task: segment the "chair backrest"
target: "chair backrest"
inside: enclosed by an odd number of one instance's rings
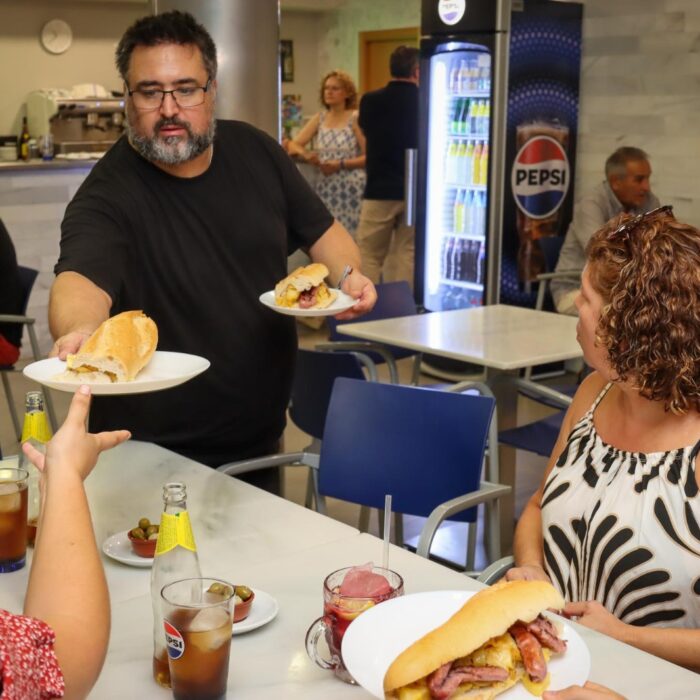
[[[355,320],[351,321],[338,321],[332,317],[328,317],[329,337],[330,341],[345,341],[352,340],[349,336],[338,333],[336,328],[339,323],[343,324],[409,316],[417,314],[417,307],[409,284],[406,280],[376,285],[377,295],[377,302],[371,311]],[[396,359],[412,356],[417,353],[413,350],[387,345]],[[384,358],[375,354],[369,354],[375,363],[382,363]]]
[[[335,383],[326,419],[319,471],[319,490],[321,494],[376,508],[383,508],[385,495],[392,494],[392,508],[397,512],[426,517],[439,504],[479,488],[488,430],[495,403],[492,398],[413,387],[338,378]],[[474,521],[475,509],[460,514],[456,519]]]
[[[289,411],[291,419],[301,430],[315,438],[322,440],[327,411],[335,378],[346,377],[361,380],[365,379],[360,363],[352,353],[342,352],[323,352],[300,349],[298,350]]]
[[[38,275],[38,271],[37,270],[19,265],[18,268],[18,275],[24,294],[21,315],[26,315],[26,311],[33,286]]]
[[[538,239],[539,246],[543,253],[545,264],[545,272],[554,272],[564,240],[564,236],[546,236]]]

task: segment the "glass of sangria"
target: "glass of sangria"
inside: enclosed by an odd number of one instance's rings
[[[345,682],[355,684],[354,680],[345,667],[341,652],[342,639],[348,626],[363,612],[384,601],[403,595],[404,591],[403,579],[399,574],[389,569],[370,565],[343,568],[328,575],[323,583],[323,616],[313,622],[306,634],[306,649],[309,656],[317,665],[326,670],[332,670],[337,677]],[[323,634],[330,653],[330,658],[326,658],[319,653],[318,644]]]

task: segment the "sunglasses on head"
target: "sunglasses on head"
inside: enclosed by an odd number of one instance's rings
[[[673,212],[673,208],[672,205],[664,205],[641,214],[623,223],[609,234],[608,239],[612,239],[624,235],[628,236],[634,228],[638,226],[643,221],[660,214],[668,214],[672,216]]]

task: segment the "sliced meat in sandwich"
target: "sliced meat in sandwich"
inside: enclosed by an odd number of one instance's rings
[[[121,382],[132,381],[141,370],[149,362],[155,351],[158,339],[158,332],[155,322],[139,310],[122,312],[104,321],[85,342],[78,353],[67,355],[67,376],[73,375],[78,379],[102,381]]]
[[[551,584],[541,581],[514,581],[497,584],[474,595],[446,622],[426,635],[402,652],[387,670],[384,680],[385,698],[395,700],[490,700],[521,681],[533,695],[541,696],[549,684],[547,664],[551,654],[563,653],[567,648],[555,624],[541,613],[549,608],[562,609],[564,600]]]
[[[313,263],[304,267],[299,267],[275,286],[275,303],[279,306],[304,309],[323,309],[330,305],[336,298],[337,292],[329,288],[324,281],[325,277],[329,274],[328,268],[322,263]]]

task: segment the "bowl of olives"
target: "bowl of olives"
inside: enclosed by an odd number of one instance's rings
[[[235,590],[234,601],[235,605],[234,610],[234,623],[244,620],[249,614],[255,595],[253,591],[248,586],[236,585]]]
[[[153,558],[155,553],[159,527],[157,524],[152,524],[148,518],[143,517],[138,521],[138,526],[128,531],[128,536],[132,549],[138,556],[146,558]]]

